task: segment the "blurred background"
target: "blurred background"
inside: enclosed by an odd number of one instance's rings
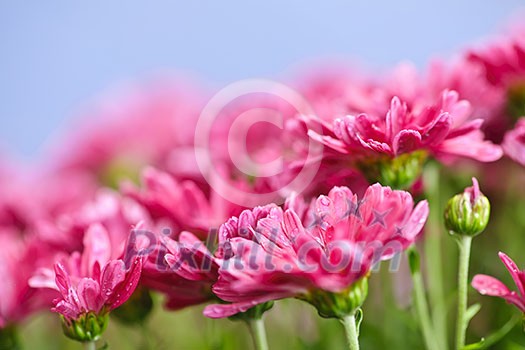
[[[115,85],[153,75],[171,72],[201,79],[216,87],[239,79],[257,77],[278,78],[309,62],[329,58],[355,61],[371,67],[388,67],[402,60],[409,60],[421,67],[433,56],[449,56],[465,45],[494,33],[521,9],[522,0],[483,1],[449,0],[426,2],[414,0],[384,1],[328,1],[309,3],[297,0],[280,1],[271,0],[255,3],[237,0],[221,2],[206,0],[196,2],[163,0],[147,3],[136,0],[111,2],[96,0],[87,2],[47,1],[43,2],[0,1],[0,149],[27,159],[34,158],[53,135],[85,105]]]

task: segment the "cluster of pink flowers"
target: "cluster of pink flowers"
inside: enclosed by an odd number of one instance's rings
[[[401,66],[381,79],[348,72],[334,75],[326,70],[291,82],[313,108],[308,116],[280,101],[272,104],[264,98],[244,99],[221,114],[211,130],[209,155],[214,169],[206,169],[247,198],[228,197],[198,164],[201,150],[194,150],[195,131],[208,94],[181,83],[152,82],[131,88],[121,95],[109,97],[87,112],[90,125],[81,125],[51,151],[52,160],[39,168],[23,169],[3,159],[0,165],[0,274],[5,282],[0,284],[0,329],[14,326],[35,312],[47,307],[61,315],[68,336],[83,341],[96,340],[105,327],[108,313],[129,301],[138,285],[165,295],[167,308],[173,310],[211,301],[203,313],[212,318],[235,316],[280,298],[297,298],[314,305],[322,316],[341,318],[356,311],[366,294],[366,281],[374,265],[404,251],[418,239],[428,216],[428,202],[415,203],[411,193],[417,193],[421,172],[426,160],[432,158],[446,165],[468,159],[479,162],[493,162],[505,155],[525,167],[525,42],[522,28],[481,49],[468,49],[456,62],[436,62],[422,75],[409,66]],[[525,312],[523,275],[505,254],[500,255],[522,293],[510,292],[502,283],[489,276],[476,276],[473,285],[483,294],[501,296]],[[258,115],[270,106],[284,117],[281,130],[255,123],[245,140],[228,141],[237,115],[253,108]],[[257,177],[239,170],[231,156],[249,151],[265,163],[282,155],[283,162],[279,173]],[[316,170],[301,194],[282,190],[304,168]],[[307,158],[309,147],[319,147],[314,159]]]

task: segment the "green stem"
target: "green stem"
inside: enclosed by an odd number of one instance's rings
[[[356,323],[355,314],[351,314],[346,316],[341,319],[341,321],[344,327],[346,337],[349,347],[350,350],[359,350],[359,345],[357,327]]]
[[[96,350],[96,346],[95,341],[88,341],[90,342],[86,342],[82,343],[84,344],[84,349],[87,350]]]
[[[457,313],[456,336],[456,349],[459,350],[465,346],[466,331],[468,326],[468,320],[466,316],[468,297],[468,277],[470,254],[471,249],[472,237],[468,236],[462,236],[458,238],[459,250],[458,282],[458,296]]]
[[[521,320],[522,320],[522,316],[520,315],[514,315],[504,326],[494,333],[485,338],[485,340],[480,348],[481,349],[486,349],[490,347],[498,342],[513,329],[516,324]]]
[[[428,307],[428,303],[426,299],[425,292],[424,284],[422,278],[420,269],[419,267],[412,272],[413,287],[415,302],[416,310],[424,340],[425,346],[427,350],[438,350],[440,349],[434,337],[436,335],[433,331]]]
[[[268,350],[268,345],[265,328],[263,318],[257,318],[255,319],[251,319],[247,321],[248,326],[253,340],[255,349],[258,350]]]
[[[447,318],[445,297],[443,281],[442,245],[440,228],[442,224],[442,213],[440,205],[439,170],[439,165],[434,163],[428,163],[425,170],[424,177],[424,181],[426,188],[427,199],[429,200],[430,210],[427,226],[427,230],[425,234],[424,249],[426,261],[426,268],[429,278],[429,298],[432,309],[432,321],[436,339],[439,343],[439,348],[445,350],[448,348],[447,333]]]

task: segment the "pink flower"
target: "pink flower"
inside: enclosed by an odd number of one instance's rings
[[[509,131],[505,134],[503,142],[502,147],[506,155],[521,165],[525,166],[525,117],[522,117],[517,123],[514,129]]]
[[[445,63],[440,61],[435,61],[430,64],[427,70],[427,77],[425,81],[429,95],[436,97],[445,89],[450,89],[458,92],[460,98],[468,100],[471,104],[472,108],[472,113],[471,115],[484,120],[482,127],[486,137],[493,142],[500,143],[503,132],[509,127],[504,115],[506,100],[506,91],[500,87],[490,84],[487,80],[485,76],[483,67],[465,57],[462,57],[455,61]]]
[[[216,318],[227,317],[268,301],[290,297],[305,299],[316,306],[320,312],[324,307],[313,300],[319,292],[336,294],[347,290],[367,276],[373,265],[381,260],[389,259],[412,244],[422,229],[428,215],[428,206],[425,200],[415,207],[409,192],[397,191],[376,184],[369,187],[361,200],[346,187],[334,187],[327,196],[319,196],[308,209],[296,199],[288,203],[288,209],[283,210],[274,204],[243,211],[239,217],[232,218],[220,228],[218,257],[224,260],[221,265],[218,282],[213,286],[213,291],[219,298],[232,303],[205,307],[205,316]]]
[[[87,199],[76,207],[70,208],[39,219],[34,223],[37,234],[48,245],[61,251],[70,253],[82,249],[82,243],[85,232],[92,224],[101,224],[108,231],[111,244],[112,258],[118,258],[122,255],[125,242],[132,228],[140,222],[147,222],[151,221],[146,210],[132,199],[125,197],[114,191],[106,188],[100,188],[94,193],[92,198]]]
[[[507,86],[517,80],[523,81],[525,77],[525,26],[522,24],[514,26],[507,35],[492,43],[482,48],[470,50],[467,55],[468,59],[481,65],[484,69],[487,81],[494,85],[502,85]]]
[[[483,139],[483,133],[479,130],[483,120],[477,119],[468,121],[470,114],[470,104],[464,100],[459,100],[456,91],[444,91],[438,104],[415,110],[411,110],[397,96],[392,99],[390,109],[384,117],[378,118],[364,114],[337,118],[332,125],[325,125],[329,131],[329,135],[322,135],[309,131],[311,137],[329,147],[338,154],[346,157],[350,160],[368,160],[383,157],[395,157],[418,150],[423,150],[439,158],[446,159],[460,156],[474,159],[485,162],[494,161],[500,158],[502,153],[499,147]]]
[[[239,213],[244,208],[234,204],[225,199],[208,186],[200,185],[193,181],[189,180],[180,181],[169,174],[153,168],[146,168],[142,175],[143,189],[138,189],[129,183],[124,186],[122,190],[126,195],[141,204],[155,222],[159,222],[170,227],[175,235],[184,230],[190,231],[202,238],[207,236],[210,230],[218,227],[228,218]]]
[[[518,293],[514,291],[510,291],[501,281],[491,276],[480,274],[473,277],[472,285],[480,294],[485,295],[500,297],[504,299],[509,303],[515,305],[521,312],[525,313],[525,272],[519,270],[516,264],[504,253],[500,252],[498,255],[511,275],[518,289]]]
[[[149,255],[144,267],[141,284],[160,292],[166,296],[166,309],[177,310],[190,306],[199,304],[216,299],[212,291],[212,285],[217,281],[218,275],[219,261],[209,251],[205,244],[191,233],[184,231],[179,234],[175,241],[165,236],[157,236],[158,244],[157,249]]]
[[[69,257],[55,264],[54,272],[48,269],[43,269],[30,280],[30,285],[36,288],[51,288],[57,290],[61,295],[53,301],[55,305],[52,311],[59,313],[68,321],[72,322],[89,313],[93,313],[97,315],[103,315],[123,304],[131,295],[139,282],[142,266],[142,259],[136,256],[132,261],[128,269],[122,259],[111,259],[111,252],[110,241],[107,231],[100,225],[95,225],[90,226],[84,237],[84,249],[83,253],[75,252]]]
[[[193,144],[196,123],[203,105],[205,95],[189,81],[174,81],[170,79],[162,79],[125,85],[99,99],[83,112],[83,119],[75,123],[64,139],[58,141],[50,151],[53,158],[52,168],[59,172],[82,172],[89,175],[94,183],[117,187],[120,181],[126,179],[137,180],[141,168],[147,165],[155,165],[183,175],[200,177],[194,157]]]
[[[53,254],[43,249],[41,244],[33,237],[22,237],[16,232],[0,229],[0,274],[2,277],[2,283],[0,283],[0,330],[6,326],[18,323],[33,313],[48,306],[52,296],[51,292],[31,288],[28,281],[38,267],[45,266],[53,261],[54,257]]]

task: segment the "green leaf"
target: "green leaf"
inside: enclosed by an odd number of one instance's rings
[[[356,311],[355,316],[357,332],[358,337],[360,332],[360,328],[363,318],[363,312],[361,308],[358,308]]]
[[[479,311],[481,309],[481,305],[478,303],[471,305],[467,310],[465,316],[467,324]]]

